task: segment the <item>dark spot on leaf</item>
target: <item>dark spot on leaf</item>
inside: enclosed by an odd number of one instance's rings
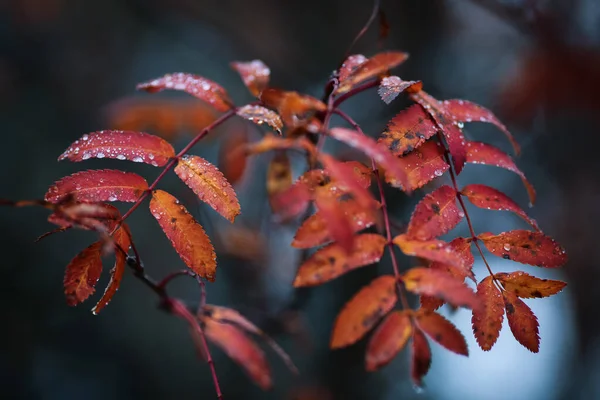
[[[502,255],[502,258],[509,260],[510,260],[510,255],[505,253],[505,254]]]
[[[508,314],[512,314],[516,311],[515,310],[514,306],[510,303],[506,303],[505,306],[506,310]]]
[[[432,204],[431,207],[431,208],[434,212],[435,214],[439,215],[440,211],[440,207],[436,204]]]
[[[176,223],[177,219],[178,218],[172,217],[171,219],[171,223],[174,223],[172,224]]]
[[[539,291],[537,290],[532,292],[532,296],[533,296],[537,298],[539,298],[543,297],[542,293]]]

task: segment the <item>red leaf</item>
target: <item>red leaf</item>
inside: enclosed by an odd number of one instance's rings
[[[270,77],[270,68],[260,60],[253,60],[248,62],[233,62],[230,64],[233,69],[239,73],[245,85],[254,96],[258,97],[260,94],[268,85]]]
[[[366,353],[366,371],[374,371],[388,364],[405,346],[412,333],[413,329],[409,314],[405,311],[392,311],[378,327],[370,338]]]
[[[227,137],[220,147],[218,161],[219,167],[224,176],[231,184],[235,185],[242,177],[246,169],[247,163],[246,147],[248,143],[248,136],[246,132],[234,132]]]
[[[283,123],[280,116],[276,112],[261,106],[255,105],[247,105],[237,109],[236,113],[240,116],[259,125],[266,123],[279,134],[281,135],[281,131],[283,127]]]
[[[315,201],[319,213],[325,222],[325,224],[330,236],[346,253],[350,254],[355,249],[355,241],[354,230],[351,224],[349,217],[344,210],[340,207],[340,203],[335,199],[324,196],[318,196]]]
[[[368,60],[365,56],[360,54],[350,55],[344,62],[341,67],[339,71],[338,78],[340,83],[343,83],[353,72],[357,70],[357,68]]]
[[[404,170],[407,177],[409,191],[417,189],[428,183],[437,177],[442,176],[445,171],[450,167],[444,159],[444,149],[437,141],[433,140],[424,144],[407,155],[399,159],[401,165]],[[402,188],[401,182],[386,173],[385,177],[387,182],[396,187]]]
[[[301,125],[309,119],[309,113],[316,111],[324,111],[328,108],[324,103],[317,99],[308,95],[304,95],[291,91],[285,91],[273,88],[266,88],[260,95],[260,99],[267,107],[276,109],[287,126],[294,127]]]
[[[424,334],[420,329],[413,329],[412,355],[411,368],[411,376],[414,384],[418,386],[422,386],[422,378],[428,373],[431,363],[431,350]]]
[[[416,239],[424,241],[436,238],[450,231],[460,222],[464,215],[457,205],[456,199],[457,193],[451,186],[444,185],[427,195],[417,204],[409,222],[407,230],[407,236],[412,239]]]
[[[68,305],[73,306],[86,300],[95,290],[95,286],[100,277],[102,270],[102,263],[101,256],[102,242],[99,241],[94,243],[85,249],[73,258],[67,267],[64,278],[64,291]]]
[[[134,173],[117,170],[90,170],[78,172],[72,175],[63,178],[50,187],[45,195],[45,200],[50,202],[57,203],[69,196],[73,196],[73,201],[90,202],[117,201],[134,202],[148,189],[148,185],[144,178]]]
[[[566,283],[561,281],[545,279],[541,279],[530,275],[522,271],[518,271],[511,273],[497,273],[494,275],[502,284],[505,290],[509,291],[522,298],[538,298],[547,297],[559,293],[566,285]]]
[[[143,83],[137,85],[137,90],[144,90],[150,93],[155,93],[167,89],[183,91],[210,104],[217,110],[222,112],[230,110],[233,104],[229,98],[225,89],[218,84],[210,80],[200,76],[187,73],[175,73],[171,74],[167,74],[162,77]]]
[[[504,313],[504,305],[501,293],[494,283],[492,277],[488,276],[481,281],[477,287],[477,296],[482,304],[480,308],[473,309],[472,314],[472,326],[475,337],[480,347],[485,351],[489,351],[495,343],[501,331]]]
[[[514,230],[495,235],[491,233],[483,233],[478,236],[483,242],[486,247],[491,253],[500,257],[522,263],[541,267],[552,268],[563,266],[567,261],[566,251],[551,238],[539,232],[533,232],[525,230]]]
[[[111,205],[103,203],[88,203],[70,202],[66,204],[58,203],[54,213],[47,218],[49,222],[64,228],[70,227],[74,225],[79,228],[101,232],[108,232],[112,230],[117,222],[121,217],[118,209]]]
[[[249,338],[241,330],[230,324],[225,324],[219,323],[209,318],[204,319],[205,326],[204,331],[207,339],[219,347],[233,360],[245,369],[245,370],[255,383],[264,390],[270,389],[272,385],[271,372],[263,351]]]
[[[127,160],[135,162],[141,162],[155,166],[164,166],[175,154],[173,147],[163,139],[156,136],[141,132],[112,130],[104,130],[83,135],[80,139],[75,141],[58,159],[60,161],[67,159],[74,162],[86,160],[93,157],[100,158],[107,158],[123,160]]]
[[[539,230],[539,228],[536,221],[528,216],[518,205],[518,204],[503,193],[495,189],[485,185],[475,184],[471,184],[463,188],[461,192],[463,194],[468,198],[471,203],[478,207],[486,209],[506,211],[510,211],[518,215],[531,225],[534,229]]]
[[[475,164],[480,164],[496,166],[513,172],[520,176],[527,190],[531,205],[535,203],[536,194],[533,187],[526,178],[522,171],[520,171],[513,161],[512,158],[497,148],[487,144],[479,142],[467,142],[467,162]]]
[[[382,257],[386,243],[386,239],[381,235],[368,233],[355,236],[354,242],[355,247],[349,255],[345,251],[338,243],[333,243],[320,249],[311,256],[300,266],[294,282],[294,287],[314,286],[322,284],[340,276],[352,270],[360,267],[378,262]]]
[[[478,308],[480,303],[474,292],[461,281],[457,280],[448,273],[423,267],[416,267],[409,270],[403,275],[402,280],[407,290],[417,294],[423,294],[440,298],[457,307],[474,308]]]
[[[389,123],[386,130],[382,134],[378,141],[386,146],[397,156],[402,156],[411,152],[415,149],[424,144],[426,140],[433,136],[438,130],[436,124],[420,105],[415,104],[397,114]]]
[[[357,85],[367,80],[378,76],[399,65],[408,58],[408,54],[401,52],[383,52],[375,55],[362,63],[355,69],[344,79],[340,79],[340,84],[335,94],[341,94],[347,92]]]
[[[357,180],[357,175],[356,170],[353,165],[341,162],[326,153],[320,153],[319,157],[328,174],[351,194],[358,204],[366,208],[372,207],[374,205],[375,201],[371,193],[364,184],[362,176],[358,176],[360,180]]]
[[[396,288],[396,280],[394,276],[390,275],[385,275],[377,278],[368,285],[363,287],[344,307],[337,317],[335,322],[330,344],[331,349],[335,349],[345,347],[354,343],[360,339],[386,314],[393,308],[397,301]]]
[[[310,192],[307,186],[302,182],[297,182],[285,190],[274,194],[270,196],[269,201],[274,214],[278,222],[283,222],[300,215],[308,208],[311,198]]]
[[[537,353],[539,350],[540,339],[539,334],[539,325],[536,317],[530,308],[512,292],[503,291],[505,309],[510,328],[513,335],[518,342],[533,353]]]
[[[152,199],[150,202],[150,210],[154,217],[158,222],[167,237],[179,255],[189,268],[200,276],[211,281],[215,281],[216,265],[216,256],[210,240],[202,228],[188,212],[183,205],[179,204],[178,200],[170,194],[161,190],[155,190],[152,195]]]
[[[200,157],[193,155],[183,155],[175,168],[175,172],[179,177],[201,200],[209,205],[216,211],[231,222],[234,222],[236,216],[240,214],[240,206],[234,190],[217,167]]]
[[[307,186],[309,191],[315,196],[315,192],[325,192],[334,197],[339,197],[350,192],[350,187],[342,182],[330,179],[330,175],[329,171],[322,169],[312,169],[300,176],[296,184],[301,183]],[[351,180],[350,185],[354,186],[355,183],[366,189],[370,187],[371,181],[372,170],[361,163],[357,161],[347,161],[342,163],[347,171],[346,175],[350,175],[346,178]]]
[[[389,104],[401,93],[406,90],[419,92],[422,88],[422,83],[419,81],[404,81],[397,76],[391,76],[382,78],[378,91],[378,93],[383,101],[387,104]]]
[[[447,349],[460,355],[468,356],[468,348],[464,337],[460,331],[449,321],[438,313],[427,310],[419,310],[416,314],[416,322],[420,329],[435,341]]]
[[[463,254],[455,249],[446,242],[439,240],[428,240],[430,241],[413,240],[409,239],[406,234],[397,235],[393,240],[394,244],[400,247],[403,253],[410,256],[414,256],[455,266],[459,268],[466,269],[468,265],[465,265],[466,260]]]

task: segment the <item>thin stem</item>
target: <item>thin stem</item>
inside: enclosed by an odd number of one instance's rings
[[[163,278],[157,285],[159,287],[166,290],[166,286],[172,281],[176,278],[180,276],[191,276],[195,278],[196,274],[190,270],[185,269],[177,271],[173,272],[172,272]]]
[[[356,95],[357,94],[379,85],[380,81],[379,79],[375,79],[367,82],[361,85],[355,87],[349,91],[338,96],[333,103],[333,106],[336,108],[342,103],[346,100]]]
[[[346,59],[350,54],[354,46],[358,41],[367,31],[377,16],[380,10],[380,0],[375,0],[371,14],[363,27],[356,36],[350,45],[344,56],[344,58],[340,64],[341,66]]]

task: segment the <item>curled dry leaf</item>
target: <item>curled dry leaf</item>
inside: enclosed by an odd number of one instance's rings
[[[361,63],[345,76],[343,81],[340,76],[340,83],[336,92],[339,95],[347,92],[357,85],[369,79],[374,78],[403,63],[408,57],[407,53],[391,51],[379,53]],[[343,64],[351,64],[352,62],[357,65],[360,58],[356,58],[357,61],[352,60],[348,60]],[[350,68],[341,67],[344,69],[349,70]]]
[[[363,287],[344,307],[337,317],[334,326],[330,344],[331,349],[336,349],[345,347],[354,343],[360,339],[386,314],[393,308],[397,301],[396,288],[396,280],[394,276],[390,275],[385,275],[377,278],[368,285]]]
[[[279,134],[281,135],[283,126],[282,118],[274,111],[258,105],[247,105],[237,109],[236,113],[243,118],[253,122],[259,125],[266,123]]]
[[[419,92],[422,88],[422,82],[418,81],[403,81],[400,77],[396,76],[389,76],[382,79],[379,86],[378,93],[381,98],[386,104],[390,104],[399,94],[406,90],[410,91]]]
[[[467,265],[468,259],[465,258],[463,253],[457,250],[452,246],[441,240],[427,240],[429,241],[413,240],[408,238],[406,234],[397,235],[393,240],[394,244],[400,247],[403,253],[410,256],[414,256],[454,266],[463,269],[467,269]]]
[[[166,141],[160,137],[141,132],[112,130],[104,130],[83,135],[83,136],[68,147],[66,151],[57,159],[60,161],[67,159],[75,162],[83,161],[92,158],[107,158],[144,163],[159,167],[165,165],[175,154],[173,147]]]
[[[474,292],[461,281],[457,280],[448,273],[423,267],[416,267],[409,270],[402,276],[402,280],[407,290],[417,294],[423,294],[440,298],[456,307],[463,307],[472,309],[480,307],[480,303]]]
[[[99,241],[94,243],[82,251],[74,258],[71,261],[66,268],[63,284],[64,284],[64,291],[68,305],[74,306],[86,300],[95,290],[95,286],[100,277],[102,270],[102,262],[101,258],[102,242]]]
[[[257,59],[247,62],[233,62],[230,64],[233,69],[238,72],[246,86],[252,95],[258,97],[260,94],[268,85],[270,77],[270,68],[262,61]]]
[[[502,293],[507,317],[511,331],[518,342],[533,353],[538,353],[540,342],[539,331],[539,324],[537,318],[529,307],[512,292],[504,291]]]
[[[216,256],[210,240],[202,228],[176,198],[170,194],[161,190],[157,190],[152,193],[152,198],[150,204],[150,211],[179,255],[189,268],[198,275],[211,281],[215,281],[216,265]]]
[[[491,233],[483,233],[477,236],[484,244],[487,249],[494,255],[521,263],[536,266],[548,268],[555,268],[564,265],[567,261],[567,256],[565,250],[551,238],[540,232],[533,232],[525,230],[514,230],[495,235]]]
[[[454,228],[463,218],[464,214],[459,208],[456,201],[457,193],[453,188],[447,185],[443,185],[431,193],[426,195],[416,206],[409,222],[407,230],[407,236],[411,239],[415,239],[424,241],[433,239],[445,234]]]
[[[323,102],[313,97],[292,91],[285,91],[273,88],[266,88],[260,95],[260,99],[267,107],[276,109],[287,126],[292,127],[297,127],[309,120],[310,114],[316,111],[324,111],[328,108]]]
[[[389,121],[387,128],[382,134],[378,141],[388,147],[394,155],[399,156],[406,155],[422,145],[438,131],[436,124],[420,105],[415,104],[402,111]]]
[[[468,356],[468,347],[465,339],[461,332],[449,321],[438,313],[428,310],[424,310],[420,309],[415,316],[415,320],[419,328],[431,338],[442,346],[451,351],[460,355]]]
[[[167,89],[183,91],[193,96],[210,104],[217,110],[222,112],[230,110],[233,104],[224,88],[215,82],[200,76],[187,73],[174,73],[172,74],[167,74],[162,77],[143,83],[137,85],[137,90],[144,90],[150,93],[158,92]]]
[[[345,251],[338,243],[333,243],[320,249],[310,257],[300,266],[294,282],[294,287],[298,287],[313,286],[322,284],[338,277],[354,269],[375,263],[381,259],[386,243],[386,239],[381,235],[368,233],[355,236],[354,240],[355,246],[351,254],[347,254]]]
[[[388,364],[404,347],[412,334],[413,328],[409,313],[406,311],[391,311],[388,315],[375,331],[371,337],[366,352],[366,371],[374,371]]]
[[[542,279],[532,276],[522,271],[519,271],[511,273],[497,273],[494,275],[502,284],[505,290],[513,293],[521,298],[538,298],[547,297],[559,293],[566,285],[566,283],[558,280]]]
[[[201,200],[209,205],[216,211],[231,222],[234,222],[236,216],[240,214],[240,206],[234,190],[231,185],[217,167],[200,157],[192,155],[183,155],[175,168],[175,172],[178,176]]]
[[[74,201],[87,202],[120,201],[131,202],[135,202],[148,189],[148,185],[145,179],[135,173],[106,169],[104,170],[92,170],[82,171],[63,178],[50,187],[45,195],[45,200],[55,203],[59,202],[70,195]]]
[[[473,309],[472,314],[472,327],[475,338],[480,347],[485,351],[490,351],[499,336],[502,326],[504,314],[504,304],[501,292],[496,286],[491,276],[487,276],[477,285],[477,296],[481,304],[480,308]]]
[[[422,379],[427,373],[431,365],[431,350],[425,336],[421,330],[417,328],[414,328],[412,336],[413,339],[412,344],[411,376],[414,384],[420,388],[422,385]]]
[[[444,149],[437,141],[433,140],[427,142],[404,157],[399,158],[399,162],[407,177],[408,187],[408,192],[422,187],[436,178],[442,176],[450,167],[444,159]],[[402,182],[387,173],[385,175],[386,181],[393,186],[403,188]]]

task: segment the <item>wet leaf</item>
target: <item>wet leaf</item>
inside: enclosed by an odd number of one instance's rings
[[[422,294],[440,298],[456,307],[475,308],[480,307],[480,303],[474,292],[461,281],[457,280],[448,273],[423,267],[416,267],[409,270],[403,275],[402,280],[407,290],[417,294]]]
[[[491,276],[487,276],[477,285],[477,296],[482,306],[472,310],[472,325],[474,336],[482,350],[488,351],[492,348],[499,336],[502,326],[504,314],[504,304],[500,290],[495,285]]]
[[[344,188],[346,193],[351,193],[353,197],[361,206],[366,208],[373,207],[375,200],[369,190],[365,186],[363,176],[359,175],[357,180],[357,173],[356,169],[353,165],[339,161],[332,156],[325,153],[320,153],[319,157],[329,176],[333,178],[338,185]],[[316,193],[323,193],[323,190]]]
[[[420,329],[428,335],[432,339],[447,349],[453,352],[461,355],[468,356],[468,349],[466,341],[461,332],[449,321],[438,313],[428,310],[421,310],[416,313],[415,320]]]
[[[539,324],[537,318],[529,307],[512,292],[504,291],[502,293],[507,317],[511,331],[518,342],[533,353],[539,352],[540,339],[539,334]]]
[[[383,52],[375,55],[359,65],[348,74],[344,79],[340,79],[340,83],[336,92],[338,95],[347,92],[357,85],[371,78],[375,78],[391,69],[392,69],[404,62],[408,57],[408,53],[398,52]],[[345,69],[344,65],[341,69]],[[350,61],[348,60],[344,64]]]
[[[66,269],[64,279],[64,291],[68,305],[74,306],[86,300],[95,290],[95,286],[100,277],[102,270],[102,262],[101,258],[102,242],[99,241],[94,243],[79,253],[76,257],[71,260]]]
[[[266,88],[260,95],[260,99],[267,107],[276,109],[286,125],[290,127],[296,127],[301,125],[305,122],[309,120],[310,114],[316,111],[325,111],[327,108],[325,104],[316,98],[291,91],[285,91],[274,88]]]
[[[459,209],[456,199],[457,193],[453,188],[447,185],[443,185],[431,193],[426,195],[416,206],[409,222],[407,230],[407,236],[412,239],[422,240],[423,241],[430,240],[445,234],[454,228],[464,217],[464,213]]]
[[[522,271],[519,271],[511,273],[497,273],[494,275],[502,284],[505,290],[513,293],[521,298],[538,298],[547,297],[559,293],[566,285],[566,283],[558,280],[542,279],[532,276]]]
[[[269,199],[276,221],[281,222],[285,222],[292,218],[299,216],[304,213],[310,204],[311,194],[307,186],[302,182],[296,182],[295,184],[280,192],[273,194]]]
[[[410,317],[407,311],[391,311],[388,315],[375,331],[369,341],[366,353],[366,371],[374,371],[386,365],[404,348],[412,333],[413,329]]]
[[[422,385],[422,379],[427,373],[431,365],[431,350],[424,334],[420,329],[413,329],[412,339],[413,337],[412,345],[411,376],[414,384],[421,388]]]
[[[382,134],[378,141],[386,146],[397,156],[402,156],[411,152],[425,143],[425,141],[437,133],[437,127],[435,123],[420,105],[415,104],[397,114],[393,119],[389,121],[387,128]]]
[[[381,98],[386,104],[390,104],[399,94],[406,90],[419,92],[422,88],[422,83],[419,81],[403,81],[400,77],[396,76],[390,76],[382,78],[378,91],[378,93]]]
[[[258,97],[260,94],[268,85],[270,77],[270,69],[265,63],[257,59],[247,62],[232,62],[230,65],[235,71],[239,73],[245,85],[253,96]]]
[[[283,126],[282,118],[274,111],[261,106],[255,105],[247,105],[237,109],[236,113],[243,118],[253,122],[259,125],[265,123],[281,135]]]
[[[442,176],[450,167],[445,160],[443,147],[437,141],[433,140],[427,142],[404,157],[399,158],[401,166],[404,170],[407,177],[409,192],[422,187],[436,178]],[[386,173],[386,181],[393,186],[402,188],[403,187],[400,181]]]
[[[347,80],[352,73],[357,70],[357,68],[368,60],[364,55],[360,54],[350,55],[343,63],[339,71],[338,77],[340,84]]]
[[[326,228],[329,233],[329,235],[347,254],[351,254],[354,250],[355,246],[355,241],[354,230],[350,220],[350,216],[340,207],[341,204],[335,199],[328,196],[320,196],[315,199],[315,203],[318,209],[319,214],[325,223]]]
[[[393,240],[394,244],[400,247],[403,253],[410,256],[414,256],[458,267],[466,270],[467,266],[465,263],[469,260],[466,260],[463,253],[457,250],[446,242],[439,240],[427,240],[429,241],[413,240],[408,238],[406,234],[397,235]]]

